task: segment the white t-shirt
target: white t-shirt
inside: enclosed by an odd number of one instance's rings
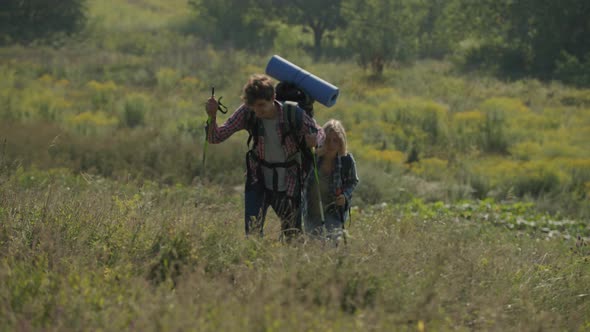
[[[265,161],[270,163],[285,162],[286,160],[285,154],[278,133],[278,118],[272,119],[262,119],[263,125],[264,127]],[[268,168],[262,165],[263,174],[266,188],[273,190],[273,168]],[[286,169],[282,167],[276,168],[277,173],[278,191],[285,191],[286,189],[285,181],[286,173]]]

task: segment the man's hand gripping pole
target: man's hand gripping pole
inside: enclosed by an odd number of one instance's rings
[[[206,131],[206,135],[204,143],[203,151],[202,164],[202,171],[204,177],[206,166],[206,159],[208,147],[209,137],[211,137],[212,123],[212,116],[208,114],[208,117],[206,125],[207,130]],[[218,110],[223,113],[227,113],[227,107],[221,103],[221,101],[222,97],[221,97],[216,101],[218,106],[217,110]],[[211,98],[215,99],[215,89],[213,86],[211,89]]]

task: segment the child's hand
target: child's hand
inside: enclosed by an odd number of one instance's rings
[[[305,137],[306,143],[309,148],[313,148],[317,146],[318,141],[317,138],[317,134],[313,133],[314,134],[306,134]]]
[[[338,206],[344,206],[346,202],[346,199],[344,195],[343,194],[336,196],[335,204]]]

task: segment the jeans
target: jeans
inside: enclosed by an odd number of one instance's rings
[[[305,232],[314,237],[323,238],[332,241],[337,241],[343,237],[344,227],[342,219],[339,212],[335,210],[331,210],[326,212],[324,216],[325,220],[323,224],[319,216],[305,218]],[[344,211],[344,221],[348,216],[348,211]]]
[[[266,214],[269,206],[271,206],[281,221],[281,235],[287,239],[289,239],[301,232],[301,220],[300,199],[287,196],[285,192],[273,192],[272,190],[264,188],[260,183],[252,184],[247,183],[245,190],[245,231],[246,235],[259,233],[263,237],[263,230]]]

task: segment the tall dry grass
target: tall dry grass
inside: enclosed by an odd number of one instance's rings
[[[590,325],[588,248],[562,238],[546,238],[541,231],[530,230],[513,231],[486,221],[483,214],[470,213],[470,209],[449,209],[439,205],[412,204],[354,211],[347,244],[335,247],[316,241],[286,245],[277,240],[279,228],[277,218],[271,212],[265,238],[243,238],[241,194],[210,185],[163,187],[151,182],[116,182],[88,175],[72,176],[65,170],[28,172],[18,170],[0,175],[0,285],[0,325],[9,330],[113,330],[128,329],[151,330],[375,330],[415,330],[421,326],[431,330],[474,330],[529,331],[543,329],[556,330],[583,330]],[[527,218],[526,210],[517,208],[515,217]]]

